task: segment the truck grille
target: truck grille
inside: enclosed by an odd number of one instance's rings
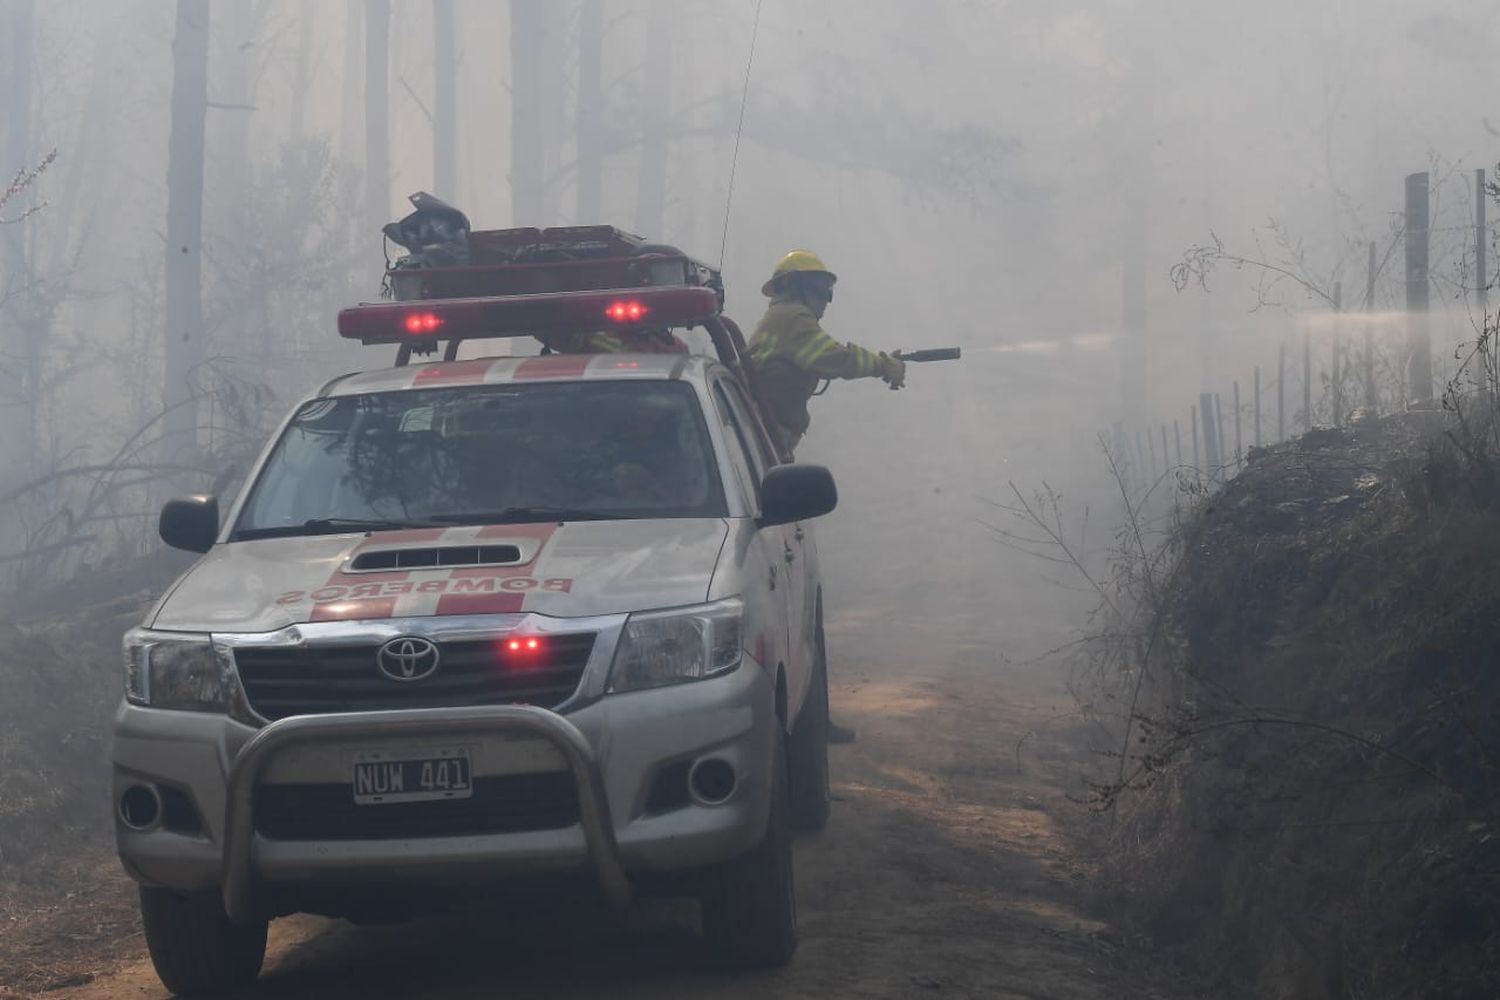
[[[367,805],[355,804],[350,784],[263,784],[256,787],[253,803],[254,826],[261,835],[272,840],[365,840],[497,834],[568,828],[579,821],[579,804],[575,780],[570,772],[475,778],[472,797],[465,799]]]
[[[595,642],[593,633],[545,635],[541,649],[508,654],[500,639],[438,643],[440,658],[437,672],[425,679],[401,683],[384,676],[377,668],[378,644],[344,646],[238,647],[233,654],[249,705],[259,716],[272,722],[293,715],[524,703],[552,709],[575,693]]]

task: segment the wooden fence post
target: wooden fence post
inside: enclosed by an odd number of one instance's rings
[[[1261,434],[1261,378],[1260,367],[1256,366],[1254,370],[1254,429],[1253,438],[1255,447],[1260,447],[1262,443]]]
[[[1193,467],[1195,472],[1201,469],[1200,461],[1198,421],[1198,407],[1195,403],[1191,408],[1191,432]]]
[[[1277,434],[1276,439],[1278,443],[1285,440],[1285,365],[1286,346],[1284,340],[1279,346],[1278,352],[1277,401]]]
[[[1219,448],[1214,429],[1214,398],[1212,393],[1201,393],[1198,409],[1201,420],[1204,449],[1204,466],[1211,472],[1219,467]]]
[[[1233,395],[1235,430],[1235,462],[1242,461],[1243,453],[1241,430],[1241,415],[1240,394],[1238,381],[1236,379],[1233,383]]]

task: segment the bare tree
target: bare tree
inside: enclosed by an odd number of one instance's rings
[[[296,60],[292,84],[291,117],[289,131],[290,137],[293,141],[304,138],[305,128],[305,112],[315,71],[314,64],[314,37],[313,28],[315,19],[310,10],[303,10],[298,18],[299,34],[296,52]]]
[[[457,197],[456,163],[457,155],[456,107],[457,103],[457,38],[455,0],[434,0],[434,191],[440,198],[453,199]]]
[[[22,182],[31,154],[33,83],[33,0],[15,0],[11,7],[6,62],[4,105],[5,134],[0,153],[0,183],[15,181],[6,189],[11,201],[29,181]],[[21,311],[13,303],[8,316],[0,316],[0,357],[5,363],[0,383],[0,405],[19,414],[22,419],[5,419],[6,430],[0,438],[0,465],[12,470],[25,464],[32,440],[27,387],[36,346],[27,333]],[[17,299],[26,284],[28,272],[25,236],[20,228],[12,226],[0,233],[0,302]],[[7,477],[0,471],[0,481]]]
[[[604,24],[604,0],[582,0],[579,11],[577,69],[576,142],[577,151],[576,216],[579,224],[589,224],[598,220],[601,214],[603,159],[604,100],[602,90],[602,71]]]
[[[544,0],[512,0],[510,26],[512,115],[511,136],[512,225],[543,225],[545,172],[543,115],[541,111],[544,70],[542,55],[542,43],[547,32],[551,5]]]
[[[366,193],[365,220],[368,231],[376,233],[389,220],[390,206],[389,183],[389,78],[390,0],[365,0],[365,189]]]
[[[636,231],[651,238],[661,238],[664,221],[668,148],[672,114],[672,39],[675,5],[666,0],[658,0],[650,5],[641,111],[642,133],[635,222]]]
[[[344,44],[343,48],[339,153],[350,163],[356,163],[361,155],[360,100],[359,76],[356,69],[361,63],[363,48],[363,0],[346,0]]]
[[[164,421],[166,454],[189,453],[196,448],[197,404],[190,387],[193,373],[206,358],[201,297],[202,226],[210,12],[210,0],[178,0],[173,50],[173,80],[167,178],[167,216],[164,276],[166,305],[165,370],[164,398],[167,408]]]

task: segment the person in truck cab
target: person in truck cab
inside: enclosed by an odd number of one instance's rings
[[[617,331],[601,331],[543,334],[537,334],[535,338],[542,343],[547,352],[562,354],[632,353],[650,354],[673,353],[689,354],[689,346],[668,329],[644,328],[633,328]]]
[[[811,419],[806,406],[822,380],[880,377],[894,390],[904,386],[905,364],[897,357],[871,351],[850,343],[839,343],[821,328],[820,321],[832,299],[836,277],[815,253],[799,249],[782,256],[761,292],[772,300],[748,344],[774,433],[788,457],[805,434]]]

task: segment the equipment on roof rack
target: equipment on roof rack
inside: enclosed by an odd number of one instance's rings
[[[369,344],[398,343],[397,365],[406,364],[412,354],[434,354],[443,345],[445,358],[453,359],[462,340],[625,329],[662,331],[705,326],[722,358],[727,345],[735,362],[739,354],[718,319],[725,300],[720,272],[671,246],[651,243],[607,225],[472,231],[463,212],[422,191],[410,196],[415,212],[382,228],[386,237],[411,251],[386,269],[384,292],[392,302],[362,304],[339,312],[339,334]]]
[[[469,221],[464,213],[428,193],[419,191],[408,197],[416,210],[399,221],[387,224],[382,230],[385,237],[407,249],[410,253],[399,258],[390,268],[391,272],[415,268],[434,268],[460,266],[469,263]]]

